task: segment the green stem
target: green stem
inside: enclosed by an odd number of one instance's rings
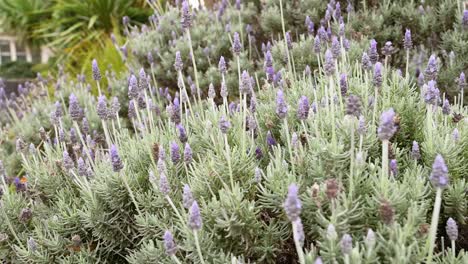
[[[379,88],[375,87],[374,92],[374,100],[373,111],[372,120],[372,124],[375,124],[376,120],[375,121],[377,112],[378,98],[378,89]]]
[[[330,83],[330,106],[331,112],[332,138],[332,142],[333,146],[336,146],[337,139],[336,138],[336,132],[335,113],[334,92],[334,84],[333,77],[331,76],[329,77]]]
[[[102,93],[101,92],[101,89],[99,81],[96,81],[98,90],[99,97]]]
[[[408,79],[409,77],[409,49],[407,49],[406,52],[406,75],[405,75]]]
[[[292,168],[292,172],[295,176],[295,165],[291,142],[291,141],[288,124],[287,119],[285,116],[284,120],[284,124],[288,149],[290,157],[290,161]]]
[[[282,0],[279,1],[280,6],[281,22],[283,34],[284,41],[286,53],[287,53],[288,61],[288,70],[293,73],[292,69],[291,60],[287,43],[286,34],[284,19],[283,11]]]
[[[198,100],[201,106],[202,101],[201,100],[200,89],[198,79],[197,68],[194,54],[193,49],[191,37],[190,31],[187,27],[186,31],[189,43],[190,51],[191,55],[192,63],[194,70],[194,74],[197,91],[197,94]]]
[[[228,163],[229,173],[230,177],[231,189],[234,189],[234,185],[233,174],[231,161],[230,154],[230,147],[228,141],[227,134],[223,134],[226,148],[226,156]]]
[[[353,177],[354,163],[354,150],[355,146],[354,129],[354,117],[351,118],[353,118],[353,122],[351,126],[351,139],[350,158],[350,172],[349,183],[350,197],[352,198],[353,191],[354,187]]]
[[[179,260],[175,255],[172,255],[171,257],[174,262],[178,264],[182,264]]]
[[[205,264],[205,261],[204,261],[200,246],[198,236],[198,234],[196,230],[193,231],[194,234],[195,242],[198,255],[202,264]]]
[[[452,254],[455,259],[456,255],[456,251],[455,251],[456,249],[455,244],[455,240],[451,240],[451,246]]]
[[[185,221],[184,219],[177,208],[174,204],[171,199],[168,195],[165,195],[165,197],[168,202],[174,211],[181,222],[182,223],[186,222]]]
[[[102,124],[105,136],[107,142],[107,146],[110,147],[112,143],[110,137],[107,126],[106,121],[102,120]]]
[[[428,252],[426,264],[428,264],[432,263],[433,252],[435,244],[436,237],[437,231],[438,221],[440,210],[442,198],[442,190],[441,188],[437,188],[436,197],[434,205],[429,235],[427,242],[427,248]]]
[[[305,264],[305,262],[304,253],[298,237],[297,236],[297,228],[293,221],[292,223],[293,231],[293,233],[294,241],[300,264]]]
[[[381,186],[382,190],[386,192],[386,188],[384,186],[384,181],[387,179],[388,175],[388,162],[389,164],[388,157],[389,141],[387,140],[383,140],[382,143],[382,155],[381,182]]]

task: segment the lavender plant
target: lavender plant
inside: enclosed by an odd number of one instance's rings
[[[108,80],[113,90],[94,94],[86,89],[86,81],[73,79],[65,73],[48,84],[43,79],[16,98],[1,96],[2,108],[7,118],[2,124],[0,157],[9,159],[0,166],[0,259],[8,263],[193,263],[449,263],[464,263],[468,258],[461,236],[466,233],[468,150],[468,111],[462,100],[455,100],[438,88],[446,65],[432,57],[426,71],[421,68],[423,84],[418,88],[413,74],[400,74],[394,66],[399,45],[411,52],[421,40],[418,32],[412,30],[412,39],[403,31],[381,55],[378,46],[387,41],[357,41],[348,31],[357,23],[354,17],[368,14],[358,5],[346,8],[335,1],[303,1],[296,6],[290,1],[267,1],[257,21],[252,18],[258,7],[249,2],[220,1],[214,10],[191,9],[186,2],[152,18],[149,26],[138,28],[126,21],[130,51],[127,61],[128,71]],[[95,61],[90,64],[98,84],[102,77]],[[450,83],[452,87],[465,86],[459,77]],[[308,14],[296,10],[317,4]]]

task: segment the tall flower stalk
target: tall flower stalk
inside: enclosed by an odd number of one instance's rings
[[[436,188],[436,194],[430,229],[426,245],[427,251],[427,259],[426,263],[428,264],[432,263],[433,253],[435,242],[437,235],[437,230],[440,211],[441,204],[442,200],[442,193],[443,189],[447,187],[449,183],[448,169],[442,156],[438,153],[432,166],[432,172],[430,178],[430,180],[434,188]]]
[[[304,233],[303,233],[301,220],[300,217],[302,206],[301,202],[298,196],[298,188],[296,184],[291,184],[288,188],[288,193],[283,205],[285,211],[288,218],[291,222],[293,230],[294,241],[300,264],[305,264],[305,260],[304,253],[302,247]]]
[[[198,101],[198,102],[201,106],[202,102],[201,99],[199,82],[198,77],[197,68],[193,47],[190,30],[191,25],[192,21],[192,16],[190,12],[190,8],[188,2],[185,0],[182,4],[182,28],[184,29],[189,45],[191,57],[194,73],[195,82],[197,91],[196,90]]]

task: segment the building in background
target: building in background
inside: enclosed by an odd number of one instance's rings
[[[51,55],[50,49],[46,47],[33,47],[23,44],[21,44],[13,34],[3,33],[0,32],[0,65],[13,61],[21,61],[28,62],[34,64],[43,63],[47,63],[47,62]]]

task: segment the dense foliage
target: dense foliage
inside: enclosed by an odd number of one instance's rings
[[[43,77],[20,88],[19,95],[6,96],[0,88],[1,121],[0,259],[14,263],[355,263],[466,263],[468,163],[468,110],[464,101],[466,60],[457,57],[468,47],[461,45],[468,34],[468,11],[462,11],[455,1],[426,1],[425,12],[454,12],[444,20],[428,23],[438,16],[410,13],[418,8],[403,1],[383,1],[380,6],[365,1],[355,4],[309,0],[301,1],[232,2],[222,1],[212,10],[191,10],[186,2],[153,16],[148,25],[137,26],[124,20],[124,30],[129,39],[117,39],[108,47],[127,68],[122,70],[99,60],[88,63],[89,77],[80,75],[75,79],[61,69],[57,77]],[[427,42],[427,25],[437,25],[433,42]],[[391,20],[399,11],[404,16],[420,21]]]

